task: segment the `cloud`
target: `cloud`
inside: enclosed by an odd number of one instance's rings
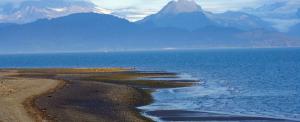
[[[133,6],[142,9],[142,8],[147,9],[154,9],[158,10],[168,3],[168,2],[172,0],[122,0],[122,2],[119,2],[119,0],[91,0],[91,1],[100,6],[112,9],[118,9],[127,7],[131,7]],[[212,11],[216,11],[231,9],[237,9],[243,7],[252,7],[258,5],[258,4],[260,0],[196,0],[203,8],[207,8],[211,10]]]
[[[146,16],[153,14],[158,11],[151,9],[139,9],[134,7],[131,7],[127,8],[115,9],[113,13],[111,14],[116,15],[122,18],[125,18],[131,21],[135,21],[140,20],[140,19],[145,17]]]

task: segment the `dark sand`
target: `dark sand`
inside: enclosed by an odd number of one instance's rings
[[[53,91],[51,93],[45,94],[35,99],[34,105],[39,110],[43,120],[49,120],[62,122],[69,121],[80,121],[97,122],[101,121],[116,122],[124,121],[133,122],[151,121],[151,120],[141,115],[139,110],[135,107],[146,105],[152,103],[152,98],[150,94],[152,88],[163,88],[191,86],[196,81],[187,81],[183,82],[177,81],[172,82],[141,80],[133,80],[142,77],[173,77],[177,74],[160,72],[141,72],[121,70],[107,71],[106,72],[100,71],[84,71],[78,72],[78,70],[69,70],[65,69],[61,70],[54,69],[40,70],[19,70],[20,75],[17,77],[44,78],[60,80],[66,81],[65,82],[64,86]]]

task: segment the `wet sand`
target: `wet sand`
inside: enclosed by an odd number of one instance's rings
[[[193,111],[175,110],[160,110],[156,111],[151,111],[145,112],[149,115],[157,117],[161,120],[166,121],[192,121],[211,122],[225,122],[223,121],[229,122],[227,121],[234,122],[296,122],[296,121],[280,119],[271,118],[261,117],[240,116],[234,115],[218,114],[214,113],[202,112]]]

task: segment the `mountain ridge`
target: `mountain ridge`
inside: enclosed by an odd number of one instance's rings
[[[60,17],[68,15],[75,13],[85,13],[89,12],[102,13],[106,13],[105,9],[96,8],[98,7],[94,4],[90,2],[84,1],[78,1],[56,0],[46,0],[38,1],[30,0],[28,1],[24,1],[19,4],[21,5],[15,5],[11,3],[4,4],[0,6],[2,8],[0,12],[0,22],[3,23],[16,23],[20,24],[29,23],[35,21],[39,19],[43,19],[47,18],[48,19]]]
[[[172,48],[178,49],[199,48],[239,47],[263,47],[282,46],[299,45],[299,43],[295,44],[290,41],[291,39],[282,34],[263,30],[249,31],[244,31],[234,28],[215,26],[208,26],[191,31],[177,28],[168,28],[162,27],[148,28],[121,18],[110,15],[94,13],[80,13],[53,19],[44,19],[31,23],[20,25],[13,25],[0,28],[0,36],[2,41],[0,47],[0,52],[30,52],[49,52],[54,51],[59,52],[86,51],[121,50],[136,50],[141,49],[146,50]]]
[[[247,13],[236,11],[227,11],[227,12],[216,14],[211,15],[212,17],[211,19],[215,21],[220,25],[224,26],[225,27],[232,27],[237,28],[243,30],[250,30],[263,29],[275,31],[275,29],[271,26],[273,25],[269,23],[256,16]]]

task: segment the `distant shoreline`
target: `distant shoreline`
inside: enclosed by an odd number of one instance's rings
[[[70,51],[52,52],[29,52],[23,53],[25,52],[19,53],[0,53],[0,56],[11,55],[43,55],[60,54],[77,54],[94,53],[114,53],[139,52],[155,52],[160,51],[158,52],[165,51],[195,51],[193,50],[198,51],[204,50],[202,51],[211,50],[248,50],[267,49],[265,50],[272,49],[300,49],[300,46],[281,47],[279,47],[273,46],[275,47],[226,47],[208,48],[180,48],[166,49],[162,48],[158,49],[150,49],[144,50],[146,49],[127,50],[120,50],[102,51]]]

